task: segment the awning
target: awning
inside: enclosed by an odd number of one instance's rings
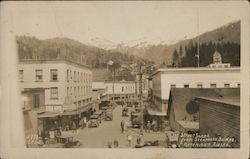
[[[48,111],[37,115],[38,118],[49,118],[56,117],[62,113],[60,112],[50,112]]]
[[[91,103],[89,104],[88,105],[83,107],[79,107],[78,109],[74,110],[64,110],[64,112],[59,115],[76,115],[86,111],[92,108],[93,106],[93,104]]]
[[[151,103],[149,103],[151,104],[146,107],[148,108],[146,108],[149,115],[162,116],[167,116],[167,112],[159,111],[161,110],[157,109],[157,106]]]

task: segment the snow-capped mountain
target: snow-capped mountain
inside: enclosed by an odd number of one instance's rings
[[[116,43],[109,40],[97,37],[93,37],[95,38],[91,38],[87,43],[87,44],[101,48],[105,49],[106,50],[125,50],[129,48],[142,48],[154,45],[165,45],[170,43],[168,41],[167,43],[164,39],[158,38],[154,38],[144,37],[134,40],[126,42],[120,42]]]

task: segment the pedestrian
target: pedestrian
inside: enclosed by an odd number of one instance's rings
[[[41,133],[41,137],[44,145],[46,143],[45,136],[46,138],[45,133],[43,130]]]
[[[131,147],[132,137],[133,136],[129,134],[128,136],[127,134],[128,146]]]
[[[119,143],[117,139],[115,139],[113,143],[114,147],[114,148],[118,148],[119,147]]]
[[[73,129],[72,133],[76,133],[77,132],[76,128],[77,130],[76,125],[76,124],[73,120],[72,125],[72,131]]]
[[[109,140],[107,144],[108,148],[112,148],[112,142],[110,141]]]
[[[149,120],[147,122],[147,132],[150,132],[151,126],[151,124]]]
[[[124,131],[127,132],[128,128],[128,121],[126,121],[124,125]]]
[[[123,134],[124,130],[124,121],[122,119],[121,124],[121,131]]]
[[[88,126],[87,125],[87,118],[85,116],[83,119],[84,123],[84,127]]]

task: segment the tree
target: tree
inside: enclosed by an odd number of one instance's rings
[[[172,62],[174,66],[177,66],[178,64],[179,56],[177,50],[175,49],[173,53]]]
[[[182,45],[180,45],[179,52],[179,56],[182,57],[183,56],[183,52]]]

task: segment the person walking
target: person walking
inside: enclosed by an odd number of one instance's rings
[[[151,124],[149,120],[147,122],[147,132],[149,133],[151,128]]]
[[[128,146],[131,147],[132,137],[133,136],[129,134],[128,136],[127,134]]]
[[[77,129],[76,124],[73,120],[72,127],[72,133],[77,133]]]
[[[119,147],[119,143],[117,139],[115,139],[113,143],[114,147],[114,148],[118,148]]]
[[[121,132],[124,133],[124,121],[122,119],[121,124]]]
[[[108,148],[112,148],[112,142],[110,141],[109,140],[107,144]]]

